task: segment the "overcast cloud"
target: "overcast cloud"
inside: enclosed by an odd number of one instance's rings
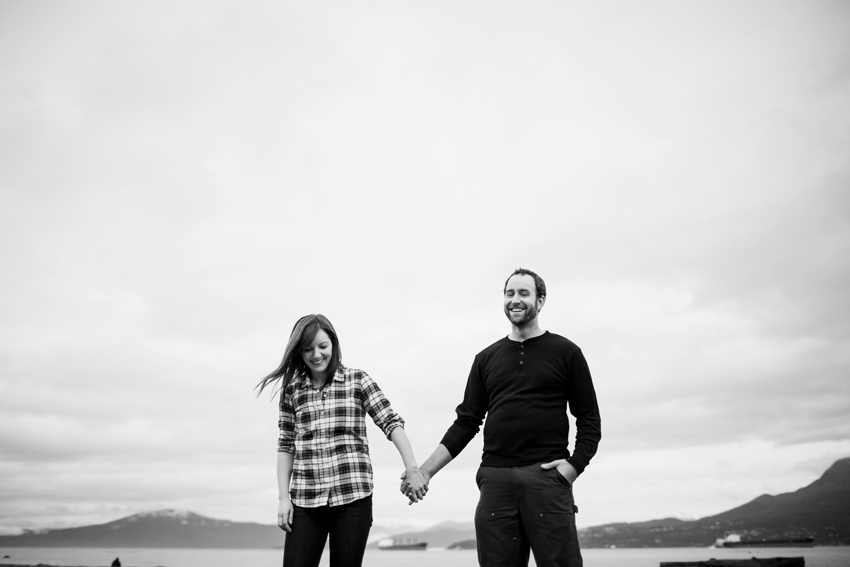
[[[308,312],[327,314],[340,334],[345,363],[372,374],[405,420],[420,463],[431,453],[452,420],[474,354],[510,331],[501,309],[501,284],[517,265],[537,270],[550,288],[541,326],[578,342],[590,362],[604,420],[600,451],[576,485],[580,525],[716,514],[765,493],[791,492],[816,479],[836,459],[850,455],[850,110],[850,9],[842,2],[657,2],[555,3],[459,2],[199,3],[5,2],[0,12],[0,532],[99,523],[153,508],[179,508],[226,520],[275,522],[276,403],[265,394],[255,399],[253,386],[277,365],[294,321]],[[396,490],[401,463],[392,445],[369,425],[376,480],[376,523],[400,526],[473,519],[481,438],[435,478],[427,500],[411,509]]]

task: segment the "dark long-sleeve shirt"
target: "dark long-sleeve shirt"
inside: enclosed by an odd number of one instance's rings
[[[441,441],[453,458],[457,456],[477,433],[484,421],[484,445],[481,465],[498,467],[519,466],[565,458],[581,473],[596,452],[601,436],[601,418],[588,365],[579,347],[564,337],[548,332],[520,343],[504,337],[476,355],[468,378],[463,401],[456,409],[457,417]],[[574,451],[569,450],[569,423],[567,409],[575,416],[577,429]]]

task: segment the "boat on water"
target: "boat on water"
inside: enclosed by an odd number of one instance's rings
[[[419,542],[417,538],[413,537],[397,537],[380,540],[377,545],[378,549],[383,550],[426,550],[428,543],[426,542]]]
[[[724,542],[723,547],[814,547],[814,537],[806,537],[808,538],[785,539],[763,540],[743,540],[736,542]]]
[[[740,535],[736,534],[729,534],[723,538],[717,540],[716,547],[736,548],[747,547],[814,547],[814,537],[793,538],[763,539],[759,540],[755,539],[742,539]]]

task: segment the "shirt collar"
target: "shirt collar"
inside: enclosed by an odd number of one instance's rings
[[[345,374],[344,373],[345,367],[340,363],[332,379],[337,382],[344,382],[345,378]],[[308,371],[303,371],[300,376],[300,383],[302,387],[312,387],[309,376]]]

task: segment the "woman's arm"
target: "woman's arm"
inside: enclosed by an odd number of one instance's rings
[[[278,452],[277,473],[279,492],[278,525],[283,530],[287,532],[291,532],[291,526],[293,522],[293,506],[290,499],[289,492],[289,487],[292,474],[294,459],[294,453],[282,452]]]
[[[407,494],[412,503],[422,500],[427,492],[427,480],[419,468],[416,462],[411,445],[404,429],[400,426],[393,429],[390,434],[390,438],[396,447],[401,457],[405,467],[404,479],[408,487]]]

